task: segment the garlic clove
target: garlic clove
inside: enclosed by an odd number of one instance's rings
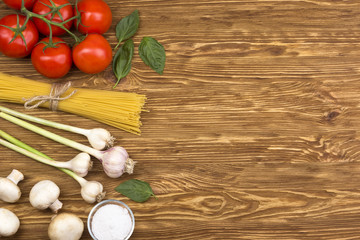
[[[91,157],[90,155],[84,152],[83,152],[81,153],[80,153],[71,160],[70,161],[71,165],[71,169],[78,175],[81,177],[85,177],[88,173],[88,172],[92,167],[93,163],[92,165]]]
[[[117,178],[121,176],[125,171],[127,159],[129,158],[127,151],[123,148],[119,146],[115,146],[105,151],[102,158],[102,162],[103,168],[105,172],[109,177],[113,178]]]
[[[13,235],[18,231],[20,224],[20,222],[17,216],[12,212],[11,211],[4,208],[0,208],[0,237],[8,237]]]
[[[115,138],[105,129],[101,128],[93,128],[95,129],[91,129],[86,135],[91,146],[96,149],[98,150],[102,150],[113,146]]]
[[[89,203],[99,202],[104,198],[106,193],[104,192],[103,191],[103,185],[100,183],[96,181],[87,181],[86,183],[82,185],[81,191],[81,195],[84,200]]]

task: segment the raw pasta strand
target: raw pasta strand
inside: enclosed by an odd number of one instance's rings
[[[77,88],[70,87],[62,96],[66,96],[76,90],[76,93],[68,99],[60,101],[58,105],[58,110],[78,115],[104,123],[132,133],[139,134],[141,125],[140,116],[142,111],[144,111],[144,105],[146,101],[146,96],[128,92],[110,91],[93,89]],[[36,81],[6,74],[0,72],[0,101],[24,104],[24,98],[30,98],[36,96],[49,95],[51,88],[51,84]],[[49,107],[49,103],[47,102],[40,105],[40,107]]]

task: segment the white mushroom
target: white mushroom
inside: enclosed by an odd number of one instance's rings
[[[34,185],[30,192],[30,194],[29,199],[32,206],[38,209],[43,210],[49,208],[56,214],[58,210],[62,208],[62,204],[58,199],[58,198],[60,194],[60,190],[58,186],[53,182],[49,180],[43,180]]]
[[[20,224],[20,222],[18,218],[14,213],[9,210],[2,208],[0,208],[0,237],[8,237],[13,235],[18,231]]]
[[[73,214],[67,213],[62,213],[60,214],[55,216],[52,220],[49,226],[48,231],[48,235],[51,240],[76,240],[80,239],[83,233],[84,229],[84,224],[82,220],[80,218]]]
[[[23,174],[19,171],[15,169],[13,169],[11,173],[5,178],[0,177],[0,200],[11,203],[18,201],[21,195],[21,191],[17,185],[19,181],[23,180],[24,178]]]

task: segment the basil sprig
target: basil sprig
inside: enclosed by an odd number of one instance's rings
[[[130,38],[137,32],[140,20],[138,10],[135,10],[134,12],[119,21],[119,22],[116,26],[116,36],[118,40],[118,44],[116,45],[115,49],[119,46],[122,41]]]
[[[126,76],[130,72],[131,66],[131,62],[133,57],[134,49],[134,44],[130,37],[134,36],[138,29],[140,20],[138,10],[135,10],[134,12],[120,20],[116,27],[116,36],[118,40],[118,43],[115,48],[116,50],[124,40],[127,40],[119,49],[114,56],[113,61],[113,71],[117,79],[114,89],[118,85],[119,81]],[[155,71],[160,74],[163,74],[164,69],[165,65],[166,56],[164,47],[156,40],[151,37],[143,37],[138,49],[139,50],[139,54],[144,63],[149,66]]]
[[[155,71],[160,74],[163,74],[163,72],[165,65],[166,56],[164,47],[155,39],[151,37],[144,37],[141,42],[139,46],[139,53],[142,60]]]
[[[118,192],[124,195],[132,200],[136,202],[144,202],[148,200],[151,196],[156,197],[152,190],[151,186],[146,182],[136,179],[132,179],[122,183],[114,189]]]
[[[116,77],[117,77],[117,81],[113,88],[115,88],[121,79],[128,75],[131,69],[131,62],[133,57],[134,49],[134,44],[132,39],[128,39],[118,50],[115,55],[113,59],[113,71]]]

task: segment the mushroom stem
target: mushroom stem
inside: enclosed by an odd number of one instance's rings
[[[53,211],[51,212],[57,213],[59,209],[60,211],[61,207],[62,209],[63,203],[57,199],[54,203],[53,203],[48,207]]]
[[[15,184],[17,185],[20,181],[24,179],[24,175],[19,171],[15,169],[13,169],[11,173],[6,177]]]

